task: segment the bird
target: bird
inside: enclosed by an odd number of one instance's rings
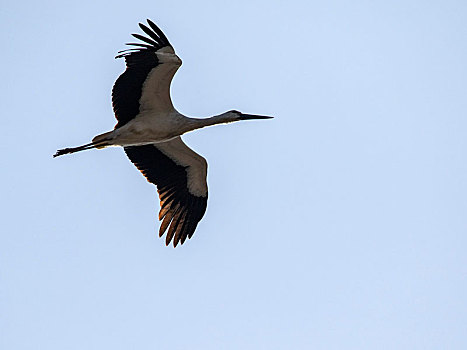
[[[58,149],[53,158],[60,156],[91,149],[101,149],[112,146],[121,146],[129,159],[150,183],[154,184],[157,188],[160,204],[159,218],[160,223],[159,238],[167,232],[165,242],[167,246],[173,241],[173,246],[182,245],[186,239],[192,238],[198,224],[206,212],[208,195],[207,176],[207,160],[187,146],[180,136],[191,131],[213,125],[248,120],[274,118],[269,116],[246,114],[233,110],[207,118],[194,118],[183,115],[176,110],[171,100],[170,91],[171,81],[182,63],[166,36],[154,22],[147,18],[147,24],[139,23],[139,27],[147,35],[131,34],[140,41],[125,44],[131,47],[117,52],[116,59],[123,58],[126,64],[126,70],[115,81],[112,91],[112,104],[117,123],[113,130],[95,136],[91,142],[77,147]]]

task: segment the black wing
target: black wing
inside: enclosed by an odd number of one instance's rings
[[[127,45],[134,46],[134,48],[120,51],[116,58],[125,57],[126,69],[124,73],[119,76],[114,85],[112,92],[112,101],[114,112],[118,122],[115,128],[119,128],[127,123],[139,113],[140,107],[139,103],[142,93],[143,84],[147,78],[150,71],[159,65],[159,60],[156,54],[157,51],[165,47],[170,47],[173,53],[173,49],[167,38],[163,33],[150,19],[147,20],[149,27],[139,22],[140,27],[149,37],[137,34],[131,34],[136,38],[145,43],[127,43]]]
[[[199,222],[202,218],[206,210],[208,197],[206,180],[207,166],[206,160],[187,147],[179,137],[167,142],[149,145],[123,147],[129,158],[149,181],[157,186],[161,206],[159,217],[162,221],[159,232],[160,238],[168,228],[165,245],[169,245],[172,239],[175,248],[179,241],[182,245],[187,238],[191,238]]]

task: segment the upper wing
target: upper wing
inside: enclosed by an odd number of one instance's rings
[[[123,126],[144,110],[169,111],[174,109],[170,98],[170,84],[174,75],[180,66],[181,62],[167,38],[163,33],[153,22],[147,19],[149,27],[140,23],[140,27],[149,37],[137,34],[131,35],[145,43],[127,43],[135,48],[119,51],[117,58],[124,57],[126,62],[126,69],[115,82],[112,92],[112,101],[114,112],[118,122],[115,128]]]
[[[159,220],[163,220],[160,227],[159,236],[162,236],[170,225],[166,238],[166,246],[173,239],[174,248],[179,242],[183,244],[187,237],[191,238],[199,222],[204,215],[207,205],[208,192],[206,179],[207,175],[207,161],[188,147],[178,136],[172,140],[161,143],[139,146],[123,147],[129,158],[148,180],[157,186],[161,205]]]

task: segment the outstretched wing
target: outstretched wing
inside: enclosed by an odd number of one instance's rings
[[[174,248],[179,242],[183,244],[187,237],[191,238],[199,222],[204,215],[207,205],[208,192],[206,179],[207,175],[207,161],[188,147],[179,136],[178,137],[170,141],[148,145],[124,147],[125,152],[129,158],[147,179],[151,183],[155,184],[158,190],[161,208],[159,214],[159,220],[162,220],[159,232],[159,236],[163,235],[168,228],[165,245],[169,245],[173,237]]]
[[[112,102],[115,115],[118,122],[115,128],[123,126],[142,112],[150,110],[157,112],[172,111],[173,107],[170,96],[170,85],[174,75],[182,63],[180,59],[175,53],[173,48],[164,34],[153,22],[147,19],[149,27],[141,23],[139,25],[148,37],[138,34],[131,34],[143,42],[126,44],[134,47],[120,52],[116,58],[125,57],[126,69],[115,82],[112,92]]]

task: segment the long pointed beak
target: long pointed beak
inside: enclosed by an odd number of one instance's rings
[[[239,116],[239,120],[246,120],[263,119],[271,119],[275,117],[269,116],[262,116],[260,115],[244,114],[243,113]]]

